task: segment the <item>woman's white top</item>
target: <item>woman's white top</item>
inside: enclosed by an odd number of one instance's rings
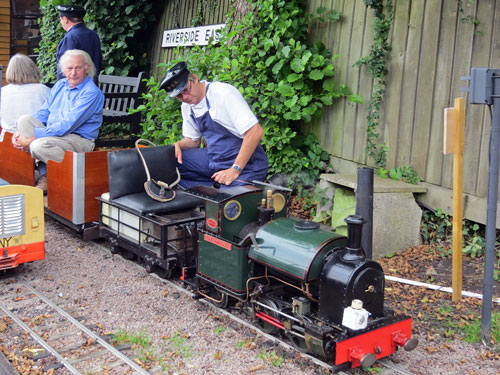
[[[43,84],[37,83],[31,83],[27,84],[9,84],[1,88],[0,97],[0,122],[2,129],[2,134],[5,131],[13,132],[17,129],[16,126],[17,119],[23,115],[32,115],[37,112],[46,99],[50,90],[51,89]]]

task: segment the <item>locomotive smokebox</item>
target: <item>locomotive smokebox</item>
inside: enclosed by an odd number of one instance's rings
[[[362,301],[365,309],[370,313],[372,318],[383,317],[384,291],[384,275],[382,267],[377,263],[351,253],[352,249],[344,248],[333,253],[327,258],[321,273],[319,293],[319,314],[322,318],[331,323],[342,324],[344,308],[349,307],[354,299],[358,299]]]
[[[362,245],[363,238],[366,227],[364,217],[357,215],[352,215],[345,219],[348,226],[348,246],[332,253],[327,257],[320,277],[319,300],[319,313],[321,317],[332,323],[341,324],[344,308],[349,307],[354,299],[361,300],[365,309],[375,318],[383,316],[384,290],[384,272],[378,263],[365,258]],[[373,192],[373,183],[368,183],[363,195],[368,199],[361,200],[365,212],[367,208],[372,211],[374,207],[370,203]],[[370,172],[367,168],[361,168],[358,172],[358,193],[362,181],[369,180],[373,181],[373,171]],[[368,230],[369,243],[373,234]],[[370,220],[373,212],[369,214]],[[355,212],[359,212],[359,206]],[[360,205],[359,199],[356,204]]]

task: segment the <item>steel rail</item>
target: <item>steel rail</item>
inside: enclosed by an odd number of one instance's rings
[[[12,319],[23,329],[31,335],[43,348],[49,352],[61,362],[72,374],[77,375],[83,375],[79,371],[72,366],[71,363],[64,358],[53,348],[28,326],[23,322],[15,315],[12,313],[0,303],[0,309],[2,310]]]
[[[76,326],[82,331],[89,336],[97,341],[98,343],[139,373],[143,375],[149,375],[151,374],[138,365],[128,357],[115,348],[98,335],[93,332],[84,325],[74,318],[68,314],[58,306],[41,294],[30,285],[23,281],[17,281],[21,284],[27,288],[34,294],[43,301],[50,306]]]
[[[376,362],[390,369],[397,371],[403,375],[415,375],[415,374],[399,366],[390,363],[386,360],[384,359],[380,359],[376,361]]]

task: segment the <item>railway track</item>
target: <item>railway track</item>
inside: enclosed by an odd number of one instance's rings
[[[217,314],[226,316],[237,323],[253,330],[259,335],[276,344],[286,349],[295,353],[299,353],[298,350],[287,342],[276,336],[271,335],[264,332],[253,324],[244,319],[239,317],[227,310],[218,307],[204,299],[200,299],[199,302],[204,304],[217,311]],[[386,359],[376,361],[383,367],[377,374],[382,375],[415,375],[415,374],[400,366],[394,364],[390,361]],[[182,286],[180,282],[164,279],[152,272],[150,275],[165,284],[188,296],[193,297],[194,295],[192,292]],[[325,373],[330,373],[334,370],[331,364],[310,355],[304,353],[300,353],[301,357],[309,360],[324,369]],[[105,252],[109,252],[109,249],[97,242],[92,242],[98,247]],[[352,375],[352,373],[343,371],[337,372],[338,375]],[[142,265],[132,262],[133,266],[139,269],[143,269]]]
[[[70,305],[57,304],[50,299],[53,291],[38,291],[27,283],[13,278],[2,280],[2,288],[0,288],[0,309],[18,326],[21,332],[27,332],[33,341],[29,348],[34,351],[33,361],[42,363],[45,371],[52,369],[66,369],[56,374],[130,374],[160,374],[162,369],[156,368],[146,370],[134,362],[135,352],[128,346],[114,347],[92,330],[98,329]],[[291,352],[298,353],[297,349],[279,337],[267,334],[244,318],[238,316],[225,309],[220,309],[203,298],[200,302],[215,310],[217,314],[226,316],[240,325],[249,328],[267,340]],[[377,361],[381,368],[379,375],[413,375],[415,374],[387,360]],[[193,294],[179,283],[161,278],[151,273],[152,277],[186,295],[193,296]],[[332,372],[332,365],[302,352],[301,357],[308,360],[324,369],[326,374]],[[110,249],[94,241],[95,246],[108,253]],[[130,261],[130,265],[142,270],[143,266]],[[339,371],[339,375],[353,375],[350,371]],[[355,374],[361,374],[361,370],[356,370]],[[57,299],[56,295],[52,298]]]
[[[86,324],[85,317],[70,315],[75,313],[60,306],[25,282],[14,279],[4,279],[0,294],[0,310],[11,319],[21,333],[25,332],[31,336],[32,342],[28,349],[33,353],[33,360],[42,366],[44,373],[51,370],[55,371],[63,368],[67,371],[57,373],[83,374],[135,374],[146,375],[151,374],[136,363],[129,355],[133,355],[132,347],[125,345],[116,348],[103,338],[92,331],[92,328],[98,328]]]
[[[216,310],[218,314],[224,315],[236,322],[255,331],[260,335],[280,346],[295,353],[299,353],[295,347],[278,337],[267,334],[254,325],[224,309],[217,307],[208,301],[201,299],[200,302],[205,304]],[[385,368],[376,373],[379,375],[415,375],[415,374],[399,366],[392,363],[386,359],[383,359],[376,362]],[[300,353],[302,358],[306,358],[317,365],[325,369],[326,373],[332,373],[334,370],[331,364],[304,353]],[[155,274],[150,275],[163,283],[172,287],[192,297],[194,294],[177,283],[172,281],[161,278]],[[335,374],[344,375],[351,375],[350,372],[340,371]],[[139,264],[137,267],[141,267]]]

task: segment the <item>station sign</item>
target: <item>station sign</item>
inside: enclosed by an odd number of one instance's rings
[[[165,48],[181,46],[191,46],[196,45],[201,46],[208,45],[211,39],[214,44],[219,41],[219,36],[221,29],[225,27],[225,24],[216,24],[214,25],[207,25],[203,26],[186,28],[166,30],[163,31],[162,42],[162,48]]]

